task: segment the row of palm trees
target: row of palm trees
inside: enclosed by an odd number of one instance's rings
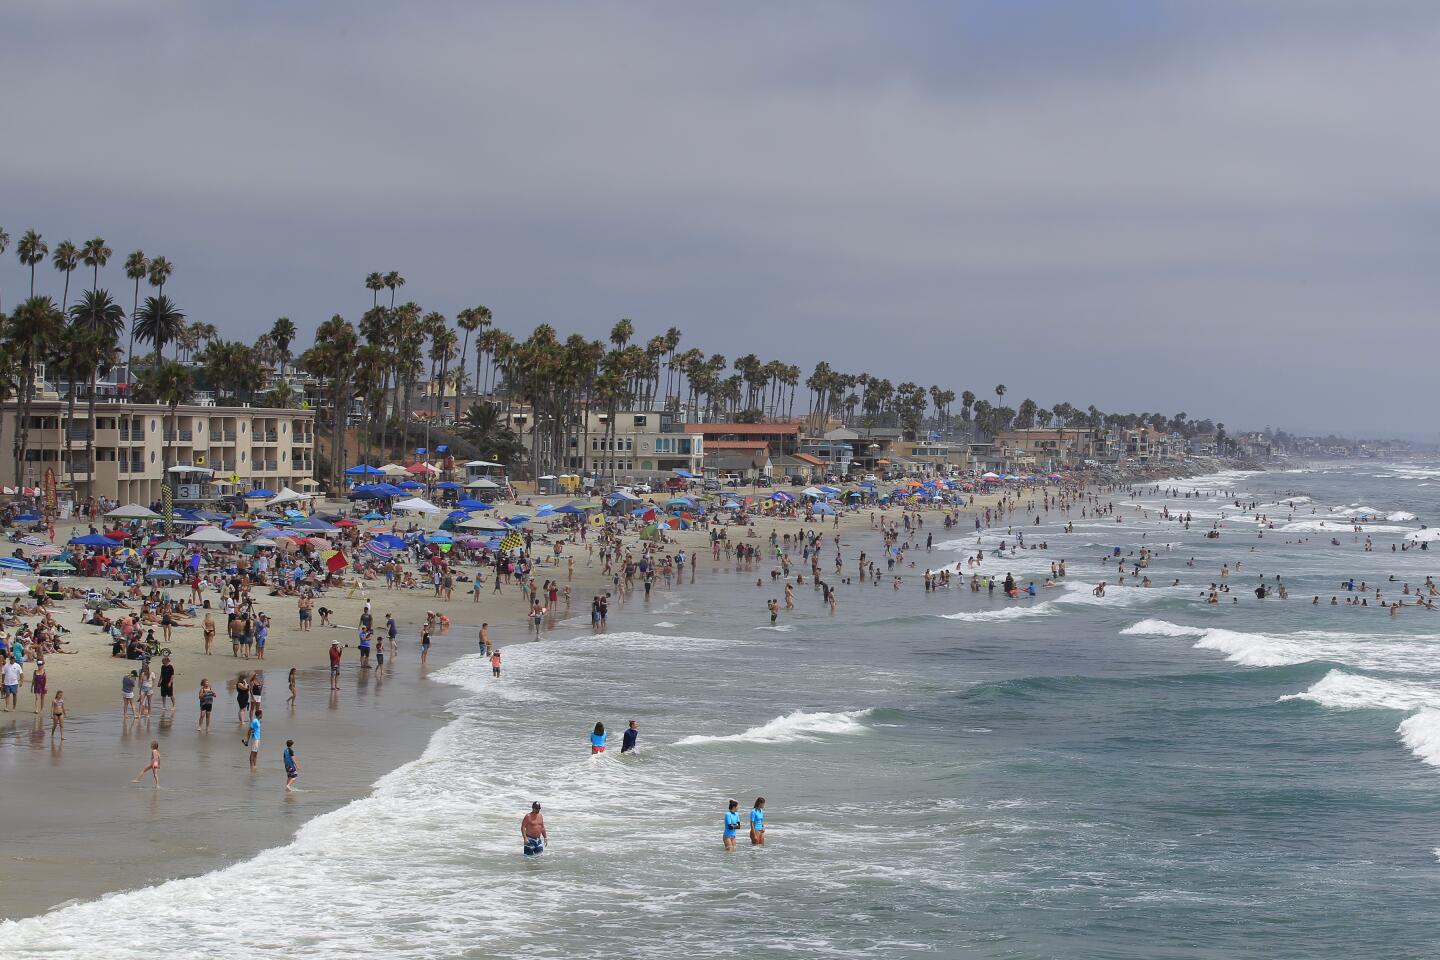
[[[834,418],[853,428],[897,427],[916,437],[928,426],[948,434],[955,428],[954,401],[964,433],[991,434],[1014,427],[1070,426],[1097,429],[1139,425],[1199,431],[1210,423],[1154,414],[1108,414],[1062,402],[1046,409],[1027,398],[1014,408],[1005,405],[1006,385],[994,387],[994,403],[973,393],[837,370],[821,359],[807,376],[795,365],[749,353],[733,359],[681,346],[682,332],[675,326],[640,343],[633,320],[618,320],[604,340],[561,334],[543,323],[522,340],[496,327],[492,312],[482,304],[460,310],[453,319],[397,297],[407,280],[397,270],[367,273],[364,282],[373,300],[356,325],[337,315],[318,326],[311,346],[297,351],[295,322],[283,316],[253,344],[222,339],[213,325],[192,321],[164,291],[175,269],[167,259],[136,251],[124,258],[125,275],[133,284],[125,364],[135,371],[135,344],[149,345],[152,354],[132,377],[135,396],[173,398],[161,384],[181,386],[180,403],[201,383],[221,398],[253,399],[274,370],[283,374],[294,365],[315,380],[322,422],[331,426],[334,481],[347,461],[347,426],[359,414],[358,444],[367,463],[377,449],[387,457],[408,448],[413,428],[423,421],[426,448],[450,396],[482,396],[496,403],[525,405],[531,418],[529,459],[535,474],[562,469],[570,438],[579,436],[582,449],[590,448],[591,411],[605,411],[605,449],[613,450],[619,409],[688,406],[708,418],[751,422],[794,416],[800,386],[807,388],[806,413],[820,425]],[[41,363],[54,365],[71,384],[87,383],[92,416],[97,379],[120,362],[119,340],[126,335],[125,312],[98,282],[114,251],[101,239],[57,243],[53,255],[41,234],[29,229],[15,246],[18,259],[30,272],[30,294],[5,321],[0,346],[0,394],[18,401],[22,413],[16,439],[17,479],[28,449],[28,419]],[[48,259],[63,278],[60,302],[36,293],[36,268]],[[71,274],[82,265],[90,269],[90,285],[73,306],[68,303]],[[282,378],[269,399],[284,406],[300,399]],[[0,228],[0,255],[9,248],[10,237]],[[68,395],[67,422],[72,418],[77,389]],[[423,402],[417,411],[414,393],[424,384]],[[155,291],[141,302],[142,281]],[[93,438],[86,457],[93,464]]]

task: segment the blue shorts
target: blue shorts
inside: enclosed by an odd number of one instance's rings
[[[524,850],[524,856],[531,856],[543,854],[544,850],[544,846],[543,839],[539,837],[529,837],[525,839]]]
[[[13,696],[17,695],[18,689],[18,684],[4,684],[4,693],[8,696]]]

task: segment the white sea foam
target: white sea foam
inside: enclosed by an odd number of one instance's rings
[[[690,746],[725,742],[776,743],[816,741],[827,735],[858,735],[869,729],[860,721],[872,712],[867,709],[847,712],[806,712],[798,710],[737,734],[727,735],[692,735],[676,741],[675,746]]]
[[[1397,729],[1403,742],[1416,756],[1429,765],[1440,766],[1440,710],[1433,708],[1426,708],[1402,721]]]
[[[1279,532],[1304,533],[1353,533],[1357,527],[1364,532],[1408,532],[1417,529],[1416,527],[1382,523],[1362,522],[1351,519],[1317,519],[1290,522],[1276,527]]]
[[[1429,707],[1440,708],[1440,686],[1410,682],[1389,680],[1353,674],[1340,670],[1331,670],[1326,676],[1302,693],[1281,696],[1280,701],[1309,701],[1331,709],[1388,709],[1409,711]]]
[[[986,610],[966,611],[941,615],[945,619],[967,622],[991,622],[1049,616],[1065,613],[1064,606],[1111,606],[1124,607],[1159,601],[1191,593],[1190,588],[1160,587],[1139,587],[1108,585],[1105,596],[1095,596],[1090,583],[1070,583],[1062,587],[1060,593],[1047,600],[1028,603],[1023,599],[1007,602],[1021,605]]]
[[[966,611],[943,615],[944,619],[972,622],[989,622],[1004,621],[1050,615],[1056,612],[1053,604],[1050,600],[1023,606],[1012,606],[994,610]]]
[[[674,623],[666,621],[662,621],[653,625],[657,628],[668,629],[674,629],[677,625]]]
[[[1362,669],[1385,671],[1407,671],[1425,674],[1440,674],[1440,635],[1414,635],[1399,641],[1394,636],[1333,631],[1305,631],[1277,634],[1188,626],[1161,620],[1145,620],[1124,629],[1121,634],[1195,638],[1194,647],[1222,652],[1230,662],[1252,667],[1274,667],[1317,661],[1335,662]]]

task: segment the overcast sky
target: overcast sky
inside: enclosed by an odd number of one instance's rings
[[[117,253],[101,284],[127,291],[120,260],[136,247],[176,264],[168,291],[188,314],[248,340],[287,314],[303,335],[335,312],[357,322],[370,300],[364,274],[397,268],[409,281],[401,296],[446,313],[483,302],[503,328],[524,337],[538,321],[600,337],[618,317],[632,317],[642,339],[676,324],[688,347],[866,372],[982,394],[1004,381],[1008,399],[1213,416],[1229,424],[1433,437],[1440,214],[1440,133],[1433,119],[1440,80],[1440,5],[1435,2],[1002,0],[986,3],[439,3],[11,0],[0,21],[4,145],[0,156],[0,223],[13,238],[0,270],[5,309],[26,291],[13,243],[32,226],[50,242],[102,235]],[[60,275],[46,266],[39,285],[59,299]]]

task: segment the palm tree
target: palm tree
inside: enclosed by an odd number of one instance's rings
[[[173,443],[178,435],[176,416],[178,405],[189,400],[193,390],[193,380],[191,372],[186,366],[174,361],[157,361],[156,365],[146,371],[145,384],[147,393],[169,408],[168,425],[165,430],[164,463],[163,484],[170,485],[172,475],[168,468],[174,465]]]
[[[609,336],[610,341],[617,350],[622,350],[634,334],[634,326],[632,321],[628,319],[621,319],[613,326]]]
[[[1007,387],[1003,384],[1000,384],[995,387],[995,393],[997,396],[997,408],[1003,403],[1003,397],[1006,392]]]
[[[157,288],[157,294],[163,297],[163,288],[173,272],[173,266],[165,257],[156,257],[149,262],[148,280],[150,285]]]
[[[162,360],[163,348],[165,344],[176,341],[183,329],[185,316],[170,299],[163,295],[147,297],[136,315],[134,335],[143,342],[152,343],[154,350],[154,365],[159,366]]]
[[[372,291],[372,307],[378,306],[378,292],[385,287],[385,279],[383,275],[378,272],[370,272],[365,279],[365,286]]]
[[[17,417],[18,425],[14,444],[15,464],[15,486],[22,486],[24,464],[28,455],[30,414],[34,399],[37,366],[54,348],[64,327],[64,317],[49,297],[31,297],[18,306],[5,328],[5,343],[18,364],[19,390]]]
[[[49,251],[48,245],[35,230],[31,229],[26,231],[17,245],[17,256],[20,262],[30,270],[30,298],[35,297],[35,267],[45,259]]]
[[[475,307],[462,310],[457,314],[457,324],[464,333],[463,341],[457,368],[462,371],[466,368],[470,335],[477,331],[482,331],[492,324],[493,316],[490,310],[481,304]],[[477,349],[476,382],[478,388],[479,378],[479,354]],[[457,398],[460,393],[457,382]]]
[[[450,359],[455,357],[455,346],[458,338],[454,332],[444,325],[442,317],[442,326],[432,333],[432,344],[430,354],[433,363],[438,360],[440,366],[438,379],[439,389],[433,416],[427,423],[426,440],[427,452],[430,448],[430,423],[442,417]]]
[[[2,228],[0,228],[0,257],[4,254],[8,248],[11,239],[9,234]],[[0,300],[0,315],[3,315],[3,300]]]
[[[86,265],[92,267],[92,291],[98,287],[98,270],[106,265],[113,254],[113,250],[107,246],[102,238],[97,237],[85,242],[82,246],[81,251],[82,260]]]
[[[85,358],[84,369],[89,375],[87,454],[87,478],[92,484],[89,492],[93,495],[96,385],[99,372],[113,356],[119,337],[125,326],[123,308],[114,302],[106,290],[93,289],[83,294],[81,299],[70,312],[72,327],[83,334],[76,344],[76,352]]]
[[[299,360],[301,366],[321,380],[323,388],[327,378],[331,400],[331,489],[338,489],[346,451],[346,429],[348,425],[348,411],[353,394],[350,388],[355,374],[359,341],[354,327],[339,315],[335,315],[317,328],[314,346],[302,354]]]
[[[66,240],[58,243],[52,257],[52,263],[55,269],[64,274],[64,284],[61,308],[62,312],[68,309],[68,287],[71,275],[80,263],[80,251],[71,241]]]
[[[287,317],[279,317],[272,326],[269,335],[279,361],[282,377],[292,356],[290,347],[297,334],[296,325]]]
[[[134,330],[139,304],[139,283],[149,275],[150,263],[142,251],[136,250],[128,255],[125,262],[126,276],[134,282],[134,292],[131,315],[131,330],[126,357],[127,375],[127,393],[133,392],[133,349],[135,337]]]
[[[395,305],[395,293],[398,288],[404,286],[406,282],[405,278],[396,271],[392,270],[385,275],[383,279],[383,285],[390,290],[391,300],[390,306],[393,311]]]

